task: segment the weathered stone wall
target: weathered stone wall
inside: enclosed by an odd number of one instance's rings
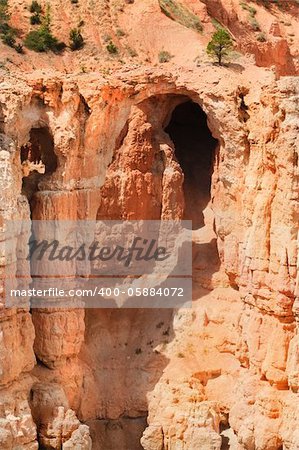
[[[73,409],[81,421],[148,415],[149,426],[142,440],[143,448],[220,448],[219,424],[229,422],[238,437],[240,449],[278,449],[283,442],[286,449],[294,449],[298,442],[297,390],[299,377],[295,290],[297,272],[298,194],[298,84],[293,77],[274,82],[270,74],[263,78],[258,70],[252,80],[233,72],[229,73],[229,83],[223,75],[224,68],[206,67],[195,74],[166,75],[158,72],[137,73],[108,82],[92,76],[63,80],[49,79],[18,83],[12,92],[10,83],[2,89],[0,98],[4,120],[1,144],[1,219],[30,219],[28,200],[21,193],[21,176],[20,148],[28,141],[31,127],[48,127],[53,137],[59,168],[51,175],[43,177],[31,206],[32,218],[39,220],[54,219],[152,219],[181,217],[184,203],[182,188],[183,173],[175,157],[173,145],[163,129],[174,107],[186,96],[199,104],[207,115],[210,130],[219,142],[215,158],[209,211],[212,218],[210,231],[217,240],[220,266],[213,263],[209,252],[210,234],[204,234],[197,250],[206,260],[194,260],[194,271],[201,274],[194,290],[194,309],[190,311],[134,311],[32,310],[2,310],[2,339],[1,348],[3,398],[11,398],[9,406],[1,408],[1,416],[5,421],[0,434],[2,448],[14,448],[17,444],[36,449],[36,429],[29,410],[30,400],[41,442],[47,442],[53,428],[56,448],[71,437],[82,441],[85,449],[90,445],[86,429],[81,429],[69,409]],[[19,424],[25,417],[27,422],[21,438],[11,423]],[[39,403],[49,409],[49,416],[36,418]],[[73,425],[61,434],[62,424],[70,420]],[[7,413],[20,417],[15,423]],[[54,385],[64,392],[56,395]]]

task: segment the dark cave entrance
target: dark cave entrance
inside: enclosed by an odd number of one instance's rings
[[[203,210],[210,200],[211,196],[211,180],[215,150],[218,142],[212,135],[207,123],[207,116],[198,104],[190,100],[176,106],[172,114],[170,121],[165,130],[169,135],[175,146],[175,154],[182,169],[184,174],[184,191],[185,203],[184,220],[192,220],[192,228],[197,229],[204,226]]]
[[[21,162],[23,170],[23,179],[22,192],[28,199],[30,203],[33,196],[38,189],[38,184],[43,176],[52,174],[57,169],[57,157],[54,151],[54,142],[53,137],[47,127],[43,127],[41,128],[35,128],[31,129],[29,142],[22,146],[20,152]]]

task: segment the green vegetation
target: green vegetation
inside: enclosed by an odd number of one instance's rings
[[[203,28],[201,23],[198,17],[192,12],[182,4],[175,0],[159,0],[159,4],[162,11],[166,16],[186,27],[193,29],[198,32],[202,32]]]
[[[29,8],[29,10],[31,13],[30,21],[31,25],[36,25],[41,24],[42,20],[41,21],[42,8],[40,4],[37,1],[33,0]]]
[[[255,18],[250,18],[250,20],[249,21],[251,26],[254,31],[261,31],[260,25],[259,24]]]
[[[174,56],[172,55],[167,51],[163,50],[161,51],[160,51],[158,55],[158,59],[160,63],[165,63],[170,61],[170,59]]]
[[[65,48],[65,44],[63,42],[59,42],[57,38],[51,34],[51,24],[50,7],[48,4],[46,14],[42,19],[42,23],[40,27],[36,30],[29,32],[26,37],[24,42],[26,47],[37,52],[45,52],[50,50],[55,52],[59,52]]]
[[[33,0],[29,8],[29,11],[33,14],[41,14],[42,12],[42,8],[40,4],[37,2],[39,1]]]
[[[129,46],[127,46],[126,49],[130,57],[137,57],[138,55],[138,54],[135,49]]]
[[[230,35],[226,30],[221,28],[214,33],[211,40],[208,44],[206,51],[209,56],[216,59],[219,65],[222,65],[223,59],[224,57],[228,56],[229,53],[233,46],[233,42]]]
[[[10,26],[9,23],[10,15],[8,12],[8,0],[0,0],[0,37],[3,43],[13,48],[20,53],[21,53],[20,48],[20,44],[16,44],[16,40],[17,30]]]
[[[122,29],[118,28],[116,30],[116,34],[118,37],[122,37],[126,36],[126,34]]]
[[[226,28],[216,19],[212,17],[211,16],[211,21],[213,25],[216,30],[216,31],[220,29],[224,29],[225,30],[229,33],[227,29],[228,28]]]
[[[256,15],[257,11],[254,7],[251,6],[244,2],[240,2],[240,6],[243,7],[241,8],[248,11],[251,17],[254,17]]]
[[[41,18],[40,14],[36,13],[34,14],[30,17],[30,21],[31,25],[36,25],[41,24]]]
[[[249,22],[251,26],[254,31],[259,31],[261,30],[260,26],[255,17],[257,10],[253,7],[242,1],[241,3],[240,1],[241,8],[249,12]]]
[[[253,17],[256,15],[257,11],[254,7],[250,6],[248,8],[249,14]]]
[[[71,29],[69,37],[70,37],[70,47],[72,51],[78,50],[84,47],[84,39],[82,35],[79,27],[77,28],[75,28]]]
[[[107,43],[111,41],[112,41],[112,37],[108,34],[104,34],[103,37],[104,42]]]
[[[263,4],[261,5],[263,6],[267,9],[269,9],[269,7],[270,5],[268,0],[257,0],[257,3]]]
[[[14,47],[17,52],[21,54],[25,53],[24,52],[23,45],[19,43],[20,44],[16,44]]]
[[[297,4],[299,4],[299,0],[256,0],[257,3],[260,4],[266,8],[269,9],[273,6],[277,6],[279,9],[283,10],[287,10],[291,7]]]
[[[267,40],[267,39],[264,33],[262,32],[257,35],[257,40],[260,42],[266,42]]]
[[[15,34],[13,30],[8,30],[7,32],[3,34],[2,39],[3,43],[13,48],[15,48],[14,47],[16,43]]]
[[[0,32],[2,33],[6,31],[7,27],[9,27],[8,22],[10,18],[10,16],[8,12],[8,1],[6,0],[0,0]]]
[[[50,50],[54,51],[58,51],[61,47],[58,41],[43,24],[38,30],[31,31],[26,37],[24,42],[26,47],[31,50],[38,52],[45,52]]]
[[[217,29],[222,28],[221,24],[214,18],[211,18],[211,21],[216,30],[219,30]]]
[[[112,40],[110,40],[106,47],[107,51],[111,54],[116,54],[118,53],[118,49],[116,45],[114,44]]]

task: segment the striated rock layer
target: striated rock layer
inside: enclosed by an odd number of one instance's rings
[[[95,73],[79,76],[33,78],[18,82],[7,76],[0,86],[1,121],[1,220],[22,219],[176,219],[185,217],[189,210],[198,226],[193,231],[193,309],[163,310],[85,310],[78,308],[35,309],[30,312],[26,307],[1,310],[0,373],[0,447],[4,449],[38,448],[38,442],[46,448],[81,449],[94,449],[115,448],[115,442],[103,424],[111,422],[111,430],[120,429],[118,448],[133,450],[131,445],[148,450],[187,449],[220,449],[229,438],[231,447],[245,450],[294,449],[299,447],[298,420],[299,354],[298,262],[298,80],[288,76],[275,81],[272,72],[254,67],[240,75],[230,68],[219,68],[207,65],[191,70],[178,70],[163,74],[158,68],[116,73],[108,82]],[[199,136],[182,135],[176,127],[192,126],[173,118],[175,110],[188,101],[198,104],[203,112]],[[39,173],[20,158],[36,127],[47,139]],[[204,152],[209,144],[211,148],[210,160],[198,165],[193,153]],[[17,272],[14,262],[1,258],[1,274]],[[196,183],[190,165],[199,171],[200,184]],[[143,433],[145,417],[148,425]]]

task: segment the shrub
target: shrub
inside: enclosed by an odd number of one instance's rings
[[[32,26],[33,25],[41,24],[41,18],[39,13],[37,13],[33,14],[30,18],[30,22]]]
[[[24,41],[26,47],[37,52],[44,52],[52,48],[57,43],[56,41],[51,39],[51,35],[49,36],[47,32],[42,28],[38,29],[40,30],[36,30],[29,32]]]
[[[77,0],[71,0],[71,3],[73,4],[77,4],[80,2]]]
[[[81,49],[84,45],[84,39],[81,33],[79,28],[73,28],[70,32],[70,47],[73,51]]]
[[[110,41],[107,45],[106,47],[107,51],[111,54],[116,54],[118,53],[118,49],[116,45],[114,44],[112,40],[110,40]]]
[[[29,11],[33,14],[41,14],[42,12],[42,8],[40,4],[39,5],[38,1],[33,0],[30,6]]]
[[[11,28],[8,23],[10,16],[8,12],[8,5],[7,0],[0,0],[0,32],[1,34],[5,34],[9,32]]]
[[[19,43],[20,44],[16,44],[14,47],[17,52],[21,54],[25,53],[24,52],[23,45]]]
[[[240,2],[240,4],[242,8],[243,9],[248,11],[251,17],[254,17],[256,15],[257,11],[254,7],[251,6],[244,2]]]
[[[186,27],[193,29],[198,32],[201,32],[203,29],[202,25],[198,17],[193,13],[185,6],[175,0],[159,0],[159,4],[162,12],[168,17]]]
[[[254,17],[256,15],[257,11],[254,7],[249,6],[248,10],[250,15],[250,16]]]
[[[4,22],[0,23],[0,34],[2,35],[8,33],[11,29],[11,27],[7,24],[9,23]]]
[[[260,32],[257,36],[257,40],[260,42],[266,42],[267,40],[267,39],[264,33],[261,32],[261,34]]]
[[[213,35],[211,41],[209,42],[206,50],[208,55],[214,58],[216,58],[219,65],[223,65],[222,64],[223,57],[227,56],[229,52],[233,46],[233,42],[229,33],[225,29],[221,28],[216,31]]]
[[[112,39],[112,38],[109,34],[105,34],[103,37],[104,42],[107,43],[111,41]]]
[[[126,47],[126,48],[130,57],[137,57],[138,55],[138,54],[135,49],[129,46]]]
[[[260,26],[255,17],[257,10],[253,7],[243,2],[240,2],[241,7],[249,12],[249,21],[251,26],[254,31],[260,31]]]
[[[8,22],[10,18],[10,16],[8,12],[8,1],[6,0],[0,0],[0,37],[3,43],[17,50],[16,41],[16,29],[15,29],[8,24]]]
[[[259,24],[255,18],[251,18],[250,20],[250,24],[253,30],[256,31],[260,31],[261,29]]]
[[[50,30],[46,27],[42,25],[38,30],[34,30],[28,33],[26,37],[24,42],[26,47],[31,50],[38,52],[45,52],[50,50],[55,51],[60,51],[66,47],[64,43],[58,41],[56,37],[53,36]]]
[[[51,24],[50,7],[48,3],[45,16],[43,18],[42,24],[39,28],[28,33],[26,37],[24,42],[26,47],[33,51],[40,52],[45,52],[51,50],[55,52],[58,52],[64,49],[66,45],[62,42],[59,42],[57,38],[52,35],[50,26]]]
[[[16,41],[15,36],[15,32],[13,30],[9,30],[7,33],[3,34],[2,39],[3,43],[13,48],[15,47]]]
[[[41,24],[42,20],[41,21],[42,8],[40,4],[36,1],[32,1],[32,2],[29,9],[32,14],[30,18],[30,21],[31,25],[36,25]]]
[[[6,0],[0,0],[0,28],[4,23],[4,25],[7,24],[8,20],[9,20],[10,16],[8,12],[8,1]]]
[[[216,30],[219,30],[217,29],[222,28],[222,26],[215,18],[211,18],[211,21]]]
[[[116,31],[116,35],[119,37],[123,37],[127,34],[121,29],[119,27]]]
[[[160,63],[165,63],[170,61],[170,59],[174,56],[172,55],[167,51],[163,50],[161,51],[160,51],[158,55],[158,59]]]

